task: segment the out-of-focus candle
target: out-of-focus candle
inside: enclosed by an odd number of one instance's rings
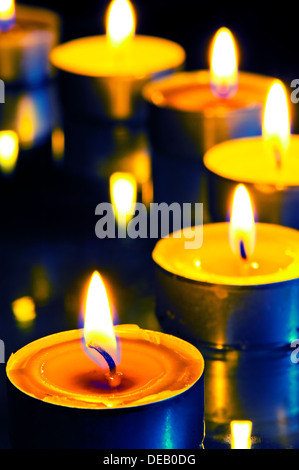
[[[0,171],[4,174],[8,175],[12,173],[16,166],[19,153],[19,139],[17,133],[11,130],[5,131],[0,131]]]
[[[159,38],[135,34],[135,14],[132,4],[127,0],[113,0],[108,8],[106,34],[102,35],[77,39],[61,45],[54,49],[51,54],[51,60],[54,66],[62,72],[62,78],[69,85],[65,87],[66,93],[71,83],[72,94],[77,91],[75,101],[71,95],[66,101],[69,107],[71,105],[82,112],[82,110],[90,116],[123,120],[131,118],[144,112],[144,106],[141,96],[141,88],[152,79],[181,68],[185,61],[185,53],[182,47],[171,41]],[[90,102],[98,104],[90,108]]]
[[[16,19],[15,3],[14,0],[1,0],[0,5],[0,32],[7,31],[9,30],[15,25]]]
[[[113,328],[106,292],[99,273],[94,273],[91,279],[87,297],[84,329],[63,332],[40,339],[24,347],[10,357],[7,366],[7,373],[11,386],[10,393],[14,443],[15,447],[80,448],[184,448],[201,446],[203,436],[203,358],[195,347],[177,338],[156,332],[143,330],[136,326],[125,325]],[[21,422],[27,422],[25,437],[22,431]],[[176,432],[179,424],[180,433]],[[137,429],[138,433],[129,431]]]
[[[209,150],[204,157],[204,163],[209,173],[210,187],[209,192],[212,218],[216,221],[225,220],[226,216],[228,203],[236,183],[243,183],[248,186],[255,206],[259,216],[260,221],[285,225],[295,228],[299,228],[299,218],[297,207],[299,200],[299,161],[298,157],[299,145],[299,137],[290,133],[290,127],[289,106],[285,88],[281,82],[277,80],[272,83],[269,90],[264,110],[263,125],[263,132],[262,136],[238,139],[222,143]]]
[[[52,74],[53,70],[50,66],[49,59],[49,54],[51,49],[58,44],[60,36],[60,19],[58,15],[52,11],[46,9],[24,6],[15,6],[15,0],[0,0],[0,77],[7,84],[12,83],[16,84],[37,85],[46,81]]]

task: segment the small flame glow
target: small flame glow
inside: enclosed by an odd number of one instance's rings
[[[4,32],[9,30],[14,26],[15,22],[16,11],[15,8],[15,0],[0,0],[0,31]]]
[[[107,363],[99,353],[91,347],[96,347],[100,348],[109,354],[116,364],[118,363],[118,350],[109,303],[105,287],[102,279],[99,273],[95,271],[92,276],[90,282],[86,301],[84,325],[84,336],[85,348],[90,357],[105,370],[107,367]]]
[[[231,449],[251,449],[251,440],[252,426],[252,422],[244,420],[245,421],[233,421],[229,424],[231,424]]]
[[[33,321],[36,317],[35,305],[34,301],[31,297],[27,296],[20,298],[12,302],[12,309],[14,316],[17,321],[21,323],[25,323]]]
[[[24,95],[20,100],[18,104],[16,121],[16,125],[20,141],[21,148],[29,149],[33,147],[36,134],[36,130],[38,126],[38,119],[34,103],[31,97]]]
[[[134,36],[135,32],[135,13],[132,4],[127,0],[113,0],[110,4],[108,9],[107,16],[107,35],[110,42],[113,47],[120,47],[126,43]]]
[[[252,255],[254,251],[256,238],[256,228],[254,218],[253,210],[250,197],[244,185],[238,185],[235,191],[233,201],[230,224],[229,225],[229,240],[232,251],[237,255],[245,259]]]
[[[132,216],[136,202],[137,196],[137,184],[136,179],[131,173],[119,172],[114,172],[110,177],[110,193],[111,201],[113,205],[117,218],[118,224],[125,225],[128,223]]]
[[[237,49],[234,38],[230,30],[222,26],[216,33],[212,42],[210,65],[210,78],[211,90],[217,97],[224,98],[231,98],[236,93],[238,85],[238,70]]]
[[[284,157],[288,149],[290,142],[290,126],[289,109],[286,90],[283,84],[279,80],[275,80],[272,85],[269,91],[264,109],[263,124],[263,138],[265,143],[266,151],[276,158],[277,166],[281,166],[283,157]]]
[[[17,162],[19,151],[19,139],[17,133],[11,130],[6,131],[0,131],[0,169],[3,173],[8,174],[12,173],[14,170]]]

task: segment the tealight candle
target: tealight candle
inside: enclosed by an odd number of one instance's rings
[[[7,364],[7,372],[10,387],[9,392],[14,447],[32,448],[196,448],[201,446],[203,439],[203,358],[196,348],[182,340],[157,332],[143,330],[133,325],[124,325],[113,328],[108,301],[103,283],[98,273],[93,273],[87,297],[84,329],[62,332],[34,341],[11,356]],[[23,432],[23,423],[26,423],[26,433]]]
[[[176,334],[195,345],[202,351],[205,359],[205,377],[206,391],[205,412],[207,428],[207,436],[213,434],[217,425],[226,424],[233,419],[252,419],[257,430],[272,430],[278,412],[283,413],[286,420],[297,413],[289,399],[291,375],[297,373],[282,365],[274,372],[276,365],[289,361],[289,345],[291,340],[297,336],[299,325],[297,313],[299,306],[299,234],[296,230],[281,226],[254,222],[252,212],[247,213],[246,209],[253,210],[244,186],[239,186],[235,194],[231,222],[203,225],[203,246],[197,250],[185,249],[185,241],[190,239],[190,233],[177,233],[158,242],[153,253],[157,273],[156,292],[156,313],[164,332]],[[258,385],[268,367],[272,370],[262,388]],[[279,411],[277,401],[268,398],[273,394],[281,400]],[[238,204],[238,198],[243,198],[243,204]]]
[[[298,157],[299,145],[299,136],[290,134],[289,111],[285,88],[281,82],[277,80],[271,85],[265,105],[263,124],[263,132],[262,136],[232,140],[217,145],[206,153],[204,157],[204,164],[208,172],[210,208],[213,220],[218,221],[225,220],[228,203],[234,187],[238,183],[245,183],[249,189],[261,222],[280,224],[299,229],[299,217],[297,208],[299,201],[299,161]]]
[[[20,151],[24,150],[28,150],[44,143],[51,137],[52,128],[55,124],[57,120],[55,105],[57,101],[56,89],[51,83],[46,86],[22,89],[12,87],[6,90],[5,97],[5,106],[2,106],[0,114],[0,127],[4,133],[13,131],[17,136],[19,143]],[[7,163],[9,163],[9,155],[7,155]],[[0,173],[2,170],[0,163]],[[11,160],[14,161],[14,156]],[[14,165],[11,165],[13,170]]]
[[[24,6],[15,6],[14,0],[0,0],[0,78],[7,84],[13,83],[14,84],[39,85],[52,75],[53,71],[49,61],[49,54],[52,48],[58,44],[60,36],[60,19],[58,15],[52,11],[46,9]]]
[[[201,187],[203,171],[202,161],[203,153],[216,144],[225,140],[261,134],[261,114],[271,80],[265,76],[239,71],[236,44],[231,32],[226,28],[221,28],[215,35],[211,48],[210,70],[204,70],[178,73],[147,85],[142,93],[149,104],[150,134],[153,151],[153,167],[155,200],[169,202],[197,202],[201,200]],[[166,187],[164,183],[171,163],[172,179]],[[165,178],[159,178],[160,174],[165,174]],[[181,195],[178,188],[182,188]]]
[[[185,61],[185,52],[181,46],[169,40],[149,36],[135,35],[135,15],[132,6],[128,0],[114,0],[110,5],[108,12],[107,34],[77,39],[61,45],[54,49],[51,54],[51,60],[54,66],[61,71],[63,93],[67,93],[66,103],[78,111],[83,112],[90,117],[124,120],[144,114],[144,106],[141,97],[141,88],[152,79],[169,73],[182,67]]]
[[[213,224],[204,224],[203,229],[203,245],[199,250],[185,249],[185,241],[192,238],[192,230],[183,232],[160,240],[154,249],[153,258],[158,268],[158,290],[157,315],[168,328],[173,324],[177,333],[184,332],[183,337],[187,337],[198,344],[209,343],[217,347],[233,346],[238,347],[286,345],[296,333],[298,323],[292,314],[298,305],[299,265],[299,234],[296,230],[272,224],[255,223],[249,224],[250,212],[245,210],[252,206],[246,203],[246,191],[244,186],[239,186],[235,201],[241,198],[241,204],[236,206],[239,210],[237,218],[243,223],[244,230],[239,228],[239,224],[234,225],[233,221]],[[285,298],[289,299],[290,304],[285,305]],[[281,314],[281,308],[285,308],[283,318]]]

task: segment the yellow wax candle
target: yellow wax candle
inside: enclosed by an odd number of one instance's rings
[[[195,416],[203,415],[202,396],[200,390],[204,364],[200,352],[193,346],[178,338],[158,332],[144,330],[134,325],[124,325],[113,327],[106,293],[101,277],[95,272],[91,280],[87,296],[84,329],[67,331],[51,335],[28,344],[10,357],[7,366],[7,376],[14,388],[13,395],[17,392],[16,407],[24,399],[29,400],[28,407],[36,406],[40,413],[45,414],[47,420],[41,430],[29,425],[28,430],[39,441],[38,433],[44,434],[51,443],[56,440],[55,434],[57,426],[63,425],[65,409],[70,409],[70,423],[66,425],[71,434],[72,422],[83,419],[79,434],[86,434],[86,418],[95,420],[96,430],[89,444],[104,448],[108,445],[113,446],[122,435],[126,442],[119,442],[118,446],[133,446],[141,440],[144,446],[165,441],[164,437],[151,435],[149,443],[145,439],[143,430],[138,438],[126,431],[128,421],[133,428],[137,421],[142,420],[148,437],[152,434],[152,418],[156,413],[152,406],[160,406],[161,417],[159,425],[161,429],[170,426],[164,420],[165,406],[176,407],[172,400],[182,400],[179,410],[189,393],[195,394],[197,403],[193,403]],[[109,431],[101,423],[106,422],[110,410],[112,420],[118,419],[113,442],[107,442]],[[54,411],[57,415],[57,423],[51,428],[48,408],[48,404],[58,406]],[[202,424],[196,421],[195,439],[201,440],[203,436]],[[193,438],[182,439],[178,435],[178,442],[191,442]],[[171,446],[174,429],[168,432]],[[70,439],[65,435],[65,444]],[[86,446],[83,442],[78,446]],[[182,415],[182,422],[186,419]],[[92,409],[95,413],[90,415]]]

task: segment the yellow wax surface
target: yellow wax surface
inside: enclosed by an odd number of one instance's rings
[[[220,115],[242,108],[252,108],[258,105],[263,106],[265,102],[268,91],[273,79],[260,75],[243,72],[239,72],[238,90],[233,97],[226,99],[217,97],[212,93],[210,85],[210,74],[208,70],[203,70],[195,72],[182,72],[153,83],[147,86],[144,91],[146,99],[161,107],[166,107],[191,112],[195,112],[202,111],[208,115],[216,113]]]
[[[59,69],[75,74],[94,77],[137,76],[141,78],[157,72],[179,67],[185,60],[185,53],[182,47],[171,41],[159,38],[137,35],[122,49],[113,48],[105,35],[77,39],[58,46],[52,52],[50,58],[53,65]]]
[[[141,329],[133,325],[123,325],[115,328],[121,351],[121,362],[116,371],[123,373],[121,384],[114,389],[109,386],[105,377],[106,370],[100,368],[86,353],[83,348],[82,342],[83,330],[71,330],[46,337],[29,344],[10,357],[7,366],[7,375],[11,382],[18,388],[28,395],[47,402],[68,407],[83,408],[119,408],[137,406],[157,402],[181,393],[191,387],[202,375],[204,366],[202,357],[199,351],[189,343],[169,335]]]
[[[287,153],[282,159],[282,165],[280,169],[276,164],[275,154],[272,155],[266,147],[262,137],[243,138],[221,143],[206,152],[204,158],[204,165],[211,171],[223,177],[239,182],[259,184],[266,184],[280,186],[299,186],[299,135],[292,135]]]
[[[233,253],[229,244],[229,223],[216,223],[214,224],[207,224],[203,226],[203,243],[201,248],[195,250],[191,249],[185,249],[185,243],[190,237],[192,229],[186,229],[185,237],[177,238],[172,237],[161,239],[157,244],[153,252],[153,259],[161,267],[169,272],[184,278],[207,283],[229,285],[259,285],[284,281],[299,278],[299,231],[285,227],[269,224],[256,224],[257,233],[255,250],[250,259],[245,261]],[[174,232],[178,235],[182,232]]]

